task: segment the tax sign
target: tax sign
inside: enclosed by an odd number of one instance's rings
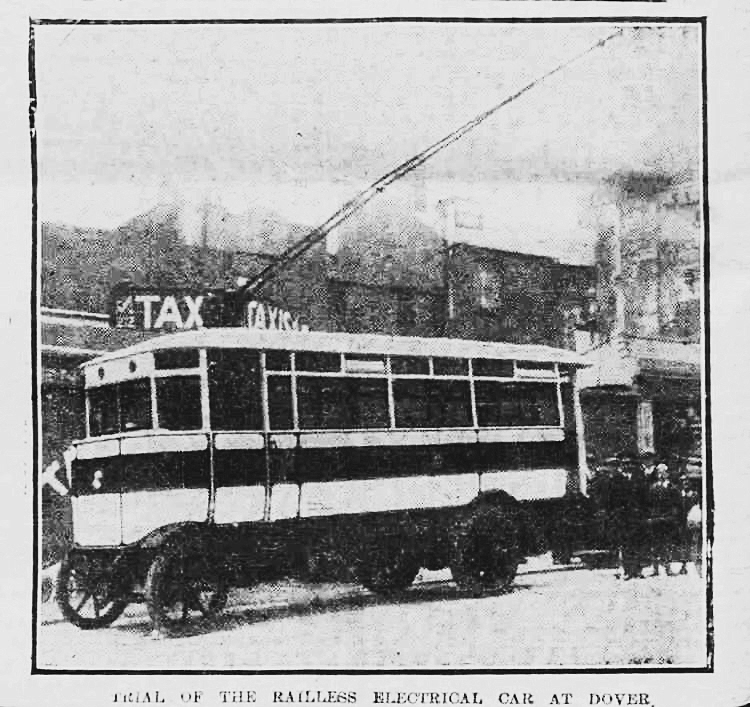
[[[184,295],[180,297],[173,295],[162,296],[157,294],[131,294],[115,300],[115,326],[119,328],[141,328],[145,330],[182,329],[201,328],[204,324],[201,311],[205,299],[205,295]]]
[[[244,302],[240,307],[236,306],[235,293],[218,290],[211,293],[197,294],[174,290],[161,292],[130,286],[112,292],[112,324],[117,328],[137,329],[152,331],[171,331],[216,326],[243,326],[257,329],[287,331],[309,331],[308,327],[284,308],[254,300]]]

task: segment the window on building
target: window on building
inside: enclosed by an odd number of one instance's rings
[[[193,430],[202,428],[201,388],[199,376],[178,376],[171,378],[157,378],[156,385],[158,428],[168,430]]]
[[[260,378],[260,364],[258,352],[239,349],[214,349],[208,351],[208,377],[211,425],[212,429],[239,430],[255,430],[262,429],[261,391]]]

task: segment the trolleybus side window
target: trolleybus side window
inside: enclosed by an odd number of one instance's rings
[[[512,360],[490,359],[473,359],[473,377],[493,377],[512,378],[514,374],[514,363]]]
[[[260,357],[258,352],[239,349],[210,349],[208,353],[208,376],[211,425],[212,429],[238,430],[258,430],[263,428],[262,419],[260,373]]]
[[[138,379],[117,384],[102,386],[89,391],[89,429],[91,437],[152,428],[150,383],[149,379]]]
[[[429,375],[429,362],[428,358],[422,357],[391,356],[391,370],[394,375]]]
[[[196,376],[177,376],[168,378],[156,378],[156,386],[158,425],[159,429],[174,430],[189,430],[200,429],[202,425],[200,378]]]
[[[468,359],[438,358],[433,358],[433,365],[434,375],[439,376],[468,376]]]
[[[385,428],[389,426],[387,383],[385,378],[359,378],[298,376],[297,387],[300,429],[342,429]]]
[[[271,430],[288,430],[294,428],[293,415],[291,381],[290,376],[268,375],[268,402],[269,424]]]
[[[296,371],[323,372],[335,372],[337,373],[341,371],[341,355],[337,353],[319,352],[298,352],[295,356]]]
[[[395,409],[396,427],[402,428],[417,427],[429,428],[444,427],[466,427],[472,425],[471,404],[469,381],[425,379],[395,379],[393,385]]]
[[[556,384],[548,383],[507,383],[496,381],[484,381],[476,380],[475,385],[478,424],[483,427],[506,426],[557,426],[560,422]]]

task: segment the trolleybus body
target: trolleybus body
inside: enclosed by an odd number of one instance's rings
[[[86,438],[76,442],[71,471],[74,543],[59,578],[58,599],[67,618],[84,628],[109,624],[131,599],[145,596],[157,630],[166,625],[168,607],[182,602],[184,617],[193,609],[215,610],[223,604],[228,586],[291,574],[355,579],[375,590],[390,591],[410,585],[419,568],[451,567],[456,580],[475,587],[509,585],[522,554],[555,536],[554,522],[569,500],[585,492],[586,467],[575,371],[585,363],[573,352],[535,345],[336,333],[280,332],[235,328],[197,330],[158,337],[83,364],[86,393]]]

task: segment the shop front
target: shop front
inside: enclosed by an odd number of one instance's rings
[[[615,456],[652,456],[674,467],[678,465],[691,474],[700,476],[703,454],[702,422],[703,418],[702,352],[699,343],[621,336],[615,341],[592,351],[587,355],[593,366],[581,374],[583,412],[586,423],[587,449],[595,464]]]

